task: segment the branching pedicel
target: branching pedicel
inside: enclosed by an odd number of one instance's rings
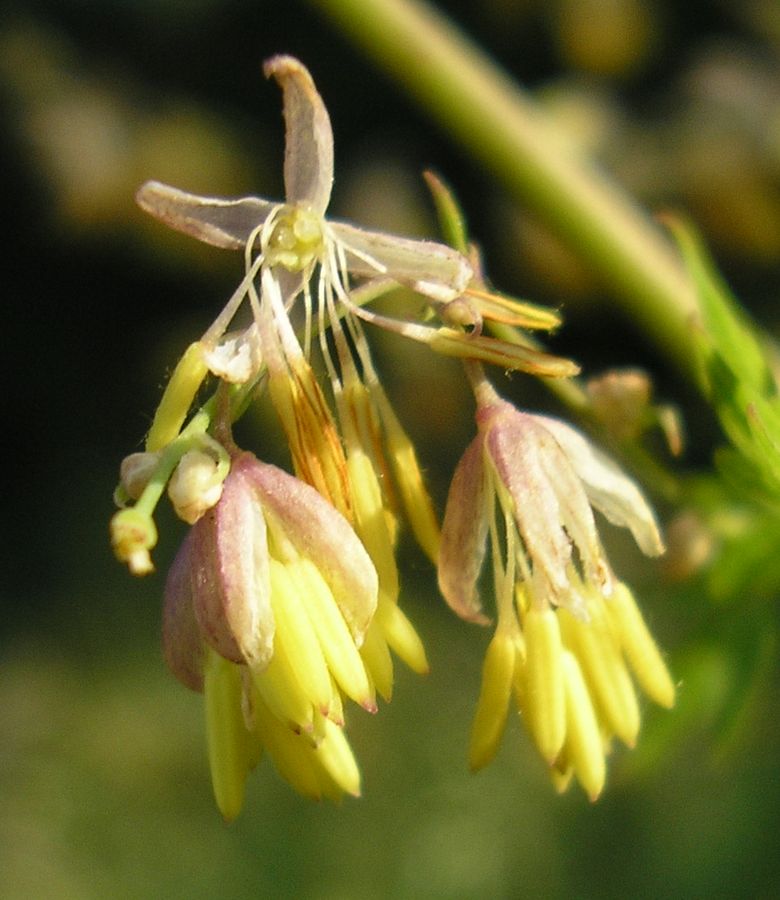
[[[210,329],[187,349],[166,387],[143,451],[124,460],[111,532],[115,552],[137,575],[151,571],[156,532],[152,513],[165,488],[179,516],[192,526],[169,572],[165,588],[164,649],[169,667],[186,686],[205,694],[209,756],[217,804],[227,820],[239,814],[248,773],[265,749],[282,776],[305,796],[334,798],[360,792],[360,775],[344,732],[344,698],[376,712],[376,694],[389,701],[393,686],[392,651],[419,674],[428,671],[423,643],[400,607],[395,547],[401,517],[439,570],[439,584],[450,606],[465,619],[484,621],[475,593],[486,539],[492,548],[499,625],[487,656],[471,751],[472,766],[487,763],[500,738],[511,692],[558,787],[574,774],[594,799],[604,784],[604,755],[613,734],[632,744],[640,723],[630,670],[652,699],[672,705],[674,687],[627,588],[611,574],[595,530],[590,502],[616,524],[629,526],[645,553],[663,549],[652,514],[636,487],[576,432],[561,422],[521,413],[499,398],[481,371],[484,362],[552,378],[576,375],[577,365],[527,347],[519,328],[553,329],[560,323],[555,313],[487,290],[474,258],[439,243],[405,239],[325,219],[333,176],[333,141],[328,115],[307,70],[291,57],[273,57],[264,68],[282,87],[286,125],[285,200],[205,198],[150,181],[137,192],[139,205],[168,225],[214,245],[244,251],[245,277]],[[411,443],[380,384],[362,327],[365,321],[463,359],[477,399],[478,435],[455,472],[442,535]],[[230,427],[253,397],[267,393],[288,438],[294,476],[235,446]],[[422,321],[396,320],[368,309],[367,303],[400,285],[418,292],[429,308]],[[218,382],[213,399],[186,420],[197,390],[209,374]],[[516,340],[503,342],[482,332],[491,320],[513,327]],[[316,334],[327,375],[326,392],[309,362]],[[231,322],[243,304],[251,313],[250,325],[230,333]],[[292,326],[289,313],[302,304],[301,333]]]

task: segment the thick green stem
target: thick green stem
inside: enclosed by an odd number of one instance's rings
[[[392,74],[437,119],[521,201],[535,210],[600,277],[615,299],[687,376],[694,374],[688,324],[695,307],[694,291],[673,248],[653,222],[613,183],[572,150],[551,127],[532,99],[442,15],[417,0],[311,0]]]

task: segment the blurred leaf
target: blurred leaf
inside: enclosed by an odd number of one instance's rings
[[[667,222],[678,244],[688,271],[696,286],[706,337],[711,354],[722,359],[723,363],[731,370],[738,382],[752,388],[759,393],[768,392],[774,383],[771,370],[766,361],[756,329],[731,293],[721,277],[705,247],[691,226],[678,218],[668,217]]]
[[[773,599],[780,590],[780,554],[778,550],[779,535],[777,521],[775,517],[747,513],[745,525],[735,534],[729,535],[722,543],[707,576],[706,586],[708,595],[714,600],[721,603],[732,603],[741,602],[748,598],[752,601]]]
[[[700,330],[694,333],[694,346],[700,357],[704,387],[735,452],[719,453],[717,460],[729,483],[741,493],[745,492],[757,502],[767,503],[776,508],[780,500],[780,401],[767,350],[771,342],[748,318],[719,275],[711,258],[691,227],[678,219],[669,219],[668,223],[678,243],[688,270],[696,285],[701,313]],[[775,526],[776,542],[780,541],[780,530]]]

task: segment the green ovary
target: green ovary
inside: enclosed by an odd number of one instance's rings
[[[319,257],[323,248],[322,219],[320,215],[305,208],[289,206],[280,214],[275,223],[268,244],[267,255],[270,265],[280,265],[292,272],[302,271]]]

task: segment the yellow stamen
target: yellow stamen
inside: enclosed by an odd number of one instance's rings
[[[355,528],[377,571],[380,592],[393,602],[397,599],[399,588],[392,536],[388,530],[382,494],[374,468],[368,455],[359,447],[350,448],[347,463],[355,520]]]
[[[254,708],[257,734],[268,752],[280,776],[289,782],[301,795],[313,799],[320,799],[322,791],[311,757],[312,747],[302,737],[283,725],[259,697],[254,696]]]
[[[306,599],[306,607],[330,671],[345,694],[370,711],[376,711],[375,700],[364,665],[349,629],[328,585],[314,564],[302,558],[288,565],[288,572],[297,582]]]
[[[525,676],[525,704],[528,727],[542,756],[548,763],[552,763],[558,755],[564,742],[566,728],[565,691],[561,660],[563,650],[560,631],[556,613],[549,607],[541,609],[531,605],[525,616],[523,625],[526,647]]]
[[[360,796],[361,783],[360,772],[348,741],[343,730],[328,719],[323,719],[324,733],[324,738],[317,748],[312,751],[316,758],[317,762],[335,783],[340,790],[353,796]]]
[[[626,585],[619,583],[610,598],[605,601],[607,613],[633,672],[644,692],[659,705],[669,708],[673,706],[675,698],[675,685],[630,590]]]
[[[580,666],[571,652],[563,651],[562,664],[566,687],[567,735],[565,753],[578,780],[592,801],[597,799],[603,788],[606,775],[606,767],[600,730]]]
[[[587,604],[590,620],[584,623],[565,610],[558,610],[566,646],[575,654],[582,668],[591,694],[601,715],[611,731],[630,747],[634,746],[640,725],[639,707],[635,691],[622,656],[611,632],[603,607],[603,602],[599,597],[599,602]]]
[[[397,604],[388,602],[380,596],[375,617],[381,626],[384,637],[390,647],[407,666],[419,675],[426,675],[430,671],[423,643],[412,624]]]
[[[253,740],[245,725],[241,707],[242,687],[239,667],[223,658],[207,647],[204,674],[204,687],[208,754],[214,793],[218,808],[226,821],[232,821],[239,813],[243,804],[245,783],[250,767],[250,762],[256,754],[250,750]]]
[[[508,630],[500,629],[495,634],[488,647],[483,664],[480,694],[472,727],[469,751],[469,764],[472,771],[476,771],[490,762],[495,755],[505,728],[517,656],[517,647],[513,637]]]
[[[293,580],[282,563],[272,559],[270,568],[272,605],[276,629],[275,634],[275,651],[281,647],[286,656],[294,662],[296,678],[304,694],[317,710],[327,711],[330,706],[332,693],[329,671],[317,636],[298,586]]]
[[[364,642],[360,649],[360,654],[366,669],[377,691],[388,703],[391,699],[394,679],[393,664],[388,645],[382,632],[381,626],[376,617],[372,621],[366,633]]]
[[[272,713],[288,728],[292,730],[311,733],[313,726],[313,704],[303,689],[297,676],[296,669],[297,660],[289,656],[286,645],[275,636],[273,657],[263,671],[252,671],[252,678],[259,694]]]
[[[377,398],[380,405],[382,421],[385,429],[387,450],[397,485],[400,491],[403,508],[415,538],[420,546],[433,563],[437,563],[440,538],[440,530],[433,503],[427,490],[414,446],[398,420],[387,398],[382,391]]]

